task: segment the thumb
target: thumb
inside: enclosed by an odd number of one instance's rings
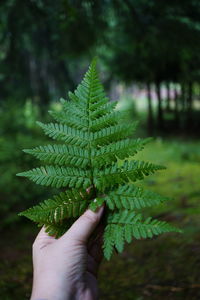
[[[70,238],[70,240],[77,241],[85,243],[88,239],[92,233],[99,222],[103,214],[104,208],[104,206],[102,206],[95,212],[91,211],[90,209],[86,210],[84,214],[78,218],[70,228],[70,229],[60,238],[64,240]]]

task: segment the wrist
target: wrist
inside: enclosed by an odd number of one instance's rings
[[[30,300],[82,300],[83,298],[83,294],[85,294],[85,287],[84,283],[79,282],[78,284],[75,284],[67,282],[67,278],[64,283],[58,282],[52,280],[50,281],[48,280],[48,276],[43,276],[43,279],[39,278],[38,280],[33,279],[33,285],[32,292]],[[94,299],[89,296],[90,297],[86,297],[86,299]]]
[[[49,276],[43,276],[42,278],[38,277],[33,279],[33,286],[32,290],[31,299],[29,300],[67,300],[72,299],[71,294],[72,296],[72,287],[69,287],[68,282],[62,283],[58,280],[58,278],[54,280],[53,279],[48,277]]]

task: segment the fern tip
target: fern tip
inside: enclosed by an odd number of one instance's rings
[[[26,211],[21,211],[23,212],[18,213],[18,216],[22,217],[20,216],[27,217],[26,215]]]
[[[44,125],[42,122],[38,121],[36,121],[36,124],[41,127]]]
[[[16,176],[23,177],[24,176],[24,172],[19,172],[21,173],[17,173]]]
[[[22,150],[24,153],[31,154],[32,152],[32,150],[30,149],[24,149]]]
[[[98,55],[94,56],[92,60],[91,65],[96,66],[98,60],[98,56],[96,56]]]
[[[67,101],[65,99],[61,97],[60,100],[61,104],[63,104]]]

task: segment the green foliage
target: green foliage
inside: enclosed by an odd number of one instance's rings
[[[159,234],[172,231],[176,231],[176,229],[172,226],[167,223],[162,221],[154,220],[150,217],[143,221],[141,214],[137,214],[133,211],[127,210],[123,210],[119,212],[114,212],[113,214],[109,214],[107,222],[109,223],[106,227],[104,237],[104,251],[105,257],[110,258],[112,254],[113,248],[114,246],[118,252],[122,252],[124,245],[125,241],[130,243],[133,237],[137,239],[146,238],[151,238],[155,235],[159,235]]]
[[[146,207],[150,207],[159,204],[169,199],[166,196],[166,198],[155,193],[150,191],[144,190],[142,188],[134,186],[133,184],[129,185],[123,185],[119,187],[119,188],[114,191],[110,191],[104,199],[106,204],[111,210],[118,209],[128,209],[132,210],[145,208]]]
[[[24,152],[30,154],[31,154],[37,158],[46,162],[58,164],[56,165],[62,165],[71,164],[76,166],[83,167],[83,168],[88,166],[90,161],[89,158],[89,151],[86,149],[79,148],[74,146],[54,144],[55,145],[52,145],[40,146],[33,149],[25,149]]]
[[[37,190],[27,181],[22,184],[21,179],[15,176],[15,175],[19,169],[19,165],[26,169],[27,168],[34,167],[35,163],[35,159],[27,155],[25,158],[21,148],[36,146],[38,142],[39,144],[47,143],[47,138],[43,135],[41,133],[35,125],[35,121],[39,117],[37,107],[38,106],[32,104],[32,102],[28,101],[23,106],[11,100],[9,102],[3,105],[0,109],[0,171],[1,175],[0,186],[0,216],[1,220],[0,225],[0,229],[17,221],[21,219],[16,215],[16,211],[23,210],[37,203],[36,201],[41,200],[48,196],[48,192],[42,187],[38,186]]]
[[[53,199],[50,199],[46,200],[42,203],[41,204],[29,209],[25,212],[21,214],[28,217],[32,220],[39,223],[46,222],[52,223],[53,222],[57,223],[61,219],[75,217],[80,214],[83,210],[82,205],[86,210],[87,203],[86,199],[84,199],[77,193],[79,197],[76,199],[73,192],[71,191],[65,191],[67,192],[62,192],[58,195],[53,197]]]
[[[80,188],[82,185],[85,189],[86,188],[91,185],[91,181],[89,177],[89,171],[81,170],[83,169],[65,167],[61,166],[62,167],[56,166],[47,166],[45,167],[41,166],[43,167],[33,169],[29,171],[18,174],[18,176],[24,176],[29,178],[33,181],[39,184],[46,186],[50,186],[58,188],[67,186],[70,187]]]
[[[74,93],[69,94],[70,101],[61,100],[63,107],[62,113],[50,113],[60,123],[39,124],[47,135],[56,140],[65,142],[64,145],[53,144],[24,151],[50,164],[36,168],[17,175],[27,177],[38,184],[57,188],[64,187],[65,191],[20,214],[27,217],[41,225],[45,224],[47,232],[58,237],[63,234],[75,219],[85,211],[88,206],[94,210],[105,202],[107,206],[105,215],[104,254],[107,259],[111,257],[114,247],[121,253],[125,241],[130,242],[134,238],[145,238],[171,231],[181,231],[166,223],[149,218],[143,220],[141,214],[136,213],[137,209],[147,207],[167,200],[165,198],[134,186],[133,182],[141,180],[146,176],[164,168],[164,167],[147,162],[127,159],[142,149],[148,140],[135,139],[131,138],[136,125],[123,120],[123,114],[115,110],[116,103],[109,103],[98,77],[96,69],[96,61],[94,60],[91,65],[83,80]],[[126,159],[120,166],[118,159]]]

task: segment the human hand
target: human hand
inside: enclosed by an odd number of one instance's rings
[[[99,225],[97,229],[99,232],[96,239],[89,243],[88,241],[90,236],[97,226],[103,213],[104,207],[102,207],[96,212],[88,210],[80,217],[76,221],[64,235],[58,239],[50,236],[45,232],[45,227],[42,228],[34,242],[33,247],[33,266],[34,270],[33,281],[33,286],[31,300],[86,300],[93,300],[98,298],[97,275],[99,265],[102,259],[102,248],[101,250],[103,228]]]

